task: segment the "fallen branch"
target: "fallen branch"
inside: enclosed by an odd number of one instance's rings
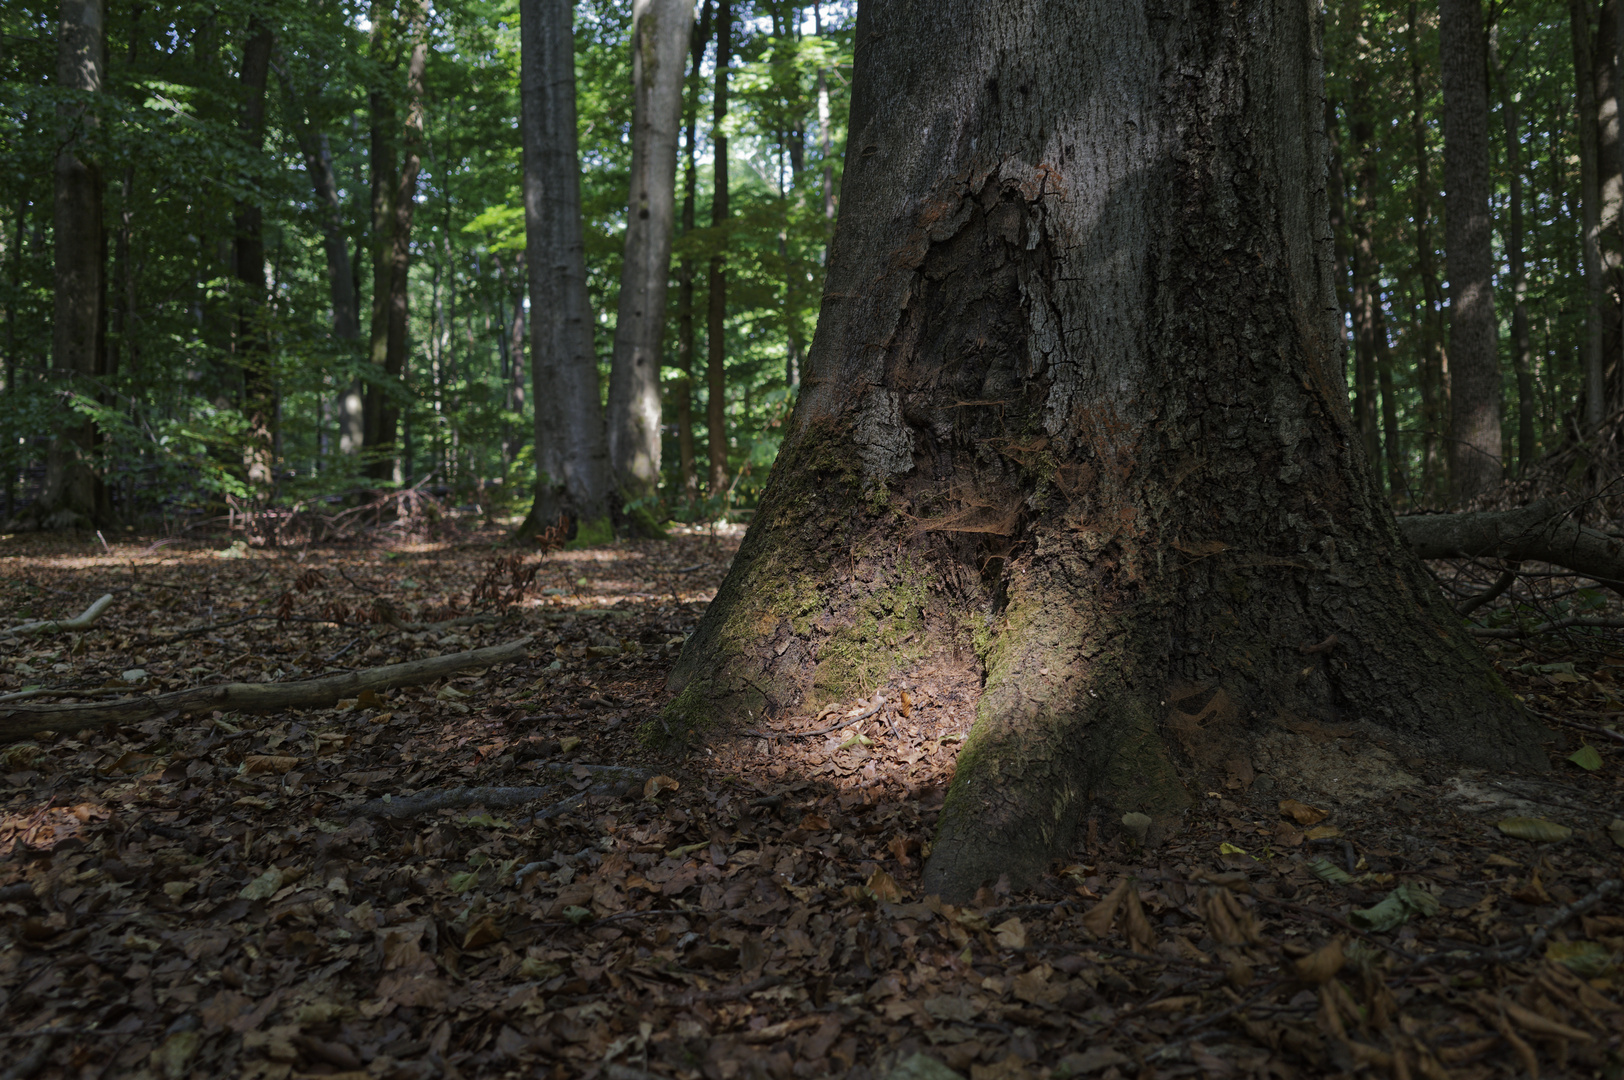
[[[1546,622],[1527,629],[1512,627],[1493,628],[1472,625],[1467,628],[1472,635],[1479,637],[1513,639],[1533,636],[1565,629],[1603,628],[1618,629],[1624,628],[1624,619],[1589,619],[1578,616],[1572,616]]]
[[[1617,588],[1624,588],[1624,541],[1578,524],[1563,505],[1554,500],[1543,500],[1515,510],[1465,513],[1408,515],[1398,518],[1399,531],[1418,556],[1424,559],[1470,558],[1497,558],[1509,561],[1533,560],[1561,566]]]
[[[361,693],[423,684],[460,671],[491,666],[525,657],[532,638],[527,636],[505,644],[399,664],[288,683],[232,683],[187,689],[149,697],[129,697],[110,702],[0,707],[0,742],[16,741],[46,730],[75,730],[111,723],[133,723],[172,711],[197,712],[207,709],[267,713],[286,709],[330,707],[342,699],[356,697]]]
[[[352,816],[379,816],[399,819],[418,816],[443,810],[479,805],[489,808],[504,808],[523,805],[557,794],[557,784],[520,786],[482,786],[426,791],[398,798],[388,795],[361,804],[347,811]],[[579,805],[586,795],[625,795],[629,788],[640,788],[650,774],[631,768],[550,762],[541,767],[562,777],[573,776],[579,770],[585,770],[585,775],[600,778],[589,787],[538,813],[537,820],[544,820]]]
[[[95,601],[81,614],[75,618],[64,620],[38,620],[20,624],[3,631],[8,634],[23,635],[43,634],[84,630],[90,628],[113,602],[114,596],[110,593],[103,595]]]

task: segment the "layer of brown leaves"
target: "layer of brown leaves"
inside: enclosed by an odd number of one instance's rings
[[[3,622],[76,613],[104,590],[119,598],[101,625],[85,634],[0,642],[0,693],[50,687],[34,701],[255,679],[279,680],[540,635],[530,662],[300,715],[179,717],[0,748],[0,1058],[22,1076],[579,1076],[700,1078],[931,1075],[918,1053],[975,1080],[1073,1076],[1285,1077],[1363,1072],[1396,1076],[1620,1075],[1624,903],[1619,892],[1564,918],[1622,873],[1609,822],[1619,814],[1624,744],[1600,733],[1620,710],[1612,664],[1544,672],[1508,643],[1503,668],[1536,708],[1590,725],[1552,730],[1554,776],[1505,777],[1443,771],[1421,760],[1383,764],[1332,727],[1291,735],[1323,744],[1322,772],[1286,773],[1260,758],[1202,801],[1178,836],[1147,850],[1109,819],[1092,820],[1076,852],[1029,896],[994,887],[964,908],[918,895],[919,873],[976,689],[930,680],[886,688],[881,710],[811,739],[737,737],[680,760],[648,754],[635,732],[656,717],[670,660],[720,581],[737,537],[693,537],[517,558],[489,542],[263,554],[245,549],[7,543],[0,553]],[[350,815],[366,799],[462,786],[547,784],[552,761],[640,766],[651,778],[629,797],[592,796],[567,813],[536,819],[587,777],[523,808],[465,808],[407,822]],[[1511,816],[1546,818],[1575,830],[1564,843],[1529,843],[1495,828]],[[1397,890],[1420,906],[1400,926],[1374,931],[1370,913]],[[762,734],[827,727],[840,716],[766,721]],[[1593,773],[1565,761],[1585,740],[1603,760]],[[419,633],[398,626],[489,616]]]

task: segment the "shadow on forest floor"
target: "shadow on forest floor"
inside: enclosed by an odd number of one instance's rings
[[[1508,680],[1551,719],[1552,774],[1494,777],[1395,759],[1328,724],[1262,734],[1253,767],[1202,798],[1178,836],[1144,851],[1114,821],[1091,821],[1079,848],[1029,895],[991,889],[962,909],[918,895],[919,870],[977,688],[918,681],[867,719],[809,740],[729,738],[679,761],[643,750],[635,734],[662,702],[664,674],[737,549],[737,532],[527,557],[538,573],[496,624],[414,634],[361,621],[382,597],[409,622],[463,613],[501,558],[494,533],[460,543],[260,551],[227,545],[0,540],[0,624],[75,614],[104,591],[116,602],[91,632],[0,640],[0,695],[47,688],[29,701],[242,681],[280,681],[539,635],[528,660],[330,709],[265,716],[179,715],[0,746],[0,1053],[14,1076],[474,1077],[947,1077],[946,1067],[977,1080],[1078,1076],[1292,1077],[1373,1069],[1400,1077],[1483,1077],[1528,1071],[1618,1076],[1624,1068],[1624,894],[1615,891],[1624,854],[1624,741],[1602,733],[1620,712],[1624,659],[1565,671],[1496,642]],[[464,806],[405,820],[354,813],[365,799],[488,785],[545,785],[555,790],[525,806]],[[637,767],[649,782],[536,819],[608,764]],[[1548,820],[1554,840],[1517,839],[1508,817]],[[240,620],[281,610],[311,621]]]

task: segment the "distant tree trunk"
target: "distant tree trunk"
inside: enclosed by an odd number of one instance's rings
[[[1439,0],[1440,50],[1444,98],[1446,246],[1450,287],[1451,467],[1452,494],[1459,503],[1466,503],[1500,482],[1502,473],[1500,369],[1492,284],[1492,262],[1486,46],[1481,0]]]
[[[1440,442],[1447,433],[1449,410],[1449,380],[1444,346],[1443,301],[1435,264],[1431,225],[1432,186],[1426,122],[1426,96],[1422,83],[1418,3],[1410,0],[1407,28],[1411,81],[1410,129],[1416,156],[1413,217],[1416,257],[1416,273],[1422,285],[1423,302],[1421,354],[1417,374],[1422,406],[1423,435],[1421,493],[1430,496],[1437,477],[1445,466],[1446,456],[1439,453]]]
[[[695,358],[695,339],[694,324],[696,271],[691,257],[684,254],[679,267],[678,364],[680,372],[675,388],[680,481],[684,500],[690,507],[699,499],[693,431],[693,377]],[[684,139],[684,191],[681,226],[685,237],[695,229],[697,175],[696,154],[697,115],[701,86],[701,68],[712,25],[712,0],[705,0],[698,24],[692,29],[690,72],[688,78]]]
[[[274,447],[276,440],[277,388],[265,335],[264,317],[267,292],[261,207],[254,198],[237,200],[234,218],[234,273],[242,288],[236,306],[233,347],[242,375],[242,408],[248,427],[244,463],[248,487],[260,498],[268,498],[274,483]],[[255,17],[250,20],[248,37],[243,47],[239,83],[243,101],[238,132],[250,158],[263,153],[265,122],[265,91],[274,39],[272,31]]]
[[[1624,343],[1621,339],[1620,296],[1624,270],[1624,169],[1624,140],[1620,139],[1618,41],[1619,0],[1601,0],[1593,53],[1594,98],[1596,111],[1598,194],[1598,249],[1601,278],[1600,310],[1602,333],[1602,363],[1606,402],[1603,412],[1610,413],[1624,405],[1624,370],[1619,366]]]
[[[1332,289],[1335,305],[1337,364],[1345,371],[1348,358],[1353,355],[1357,367],[1357,350],[1349,340],[1348,326],[1352,307],[1349,287],[1352,246],[1347,215],[1347,187],[1341,148],[1341,125],[1336,103],[1328,98],[1324,102],[1324,129],[1327,141],[1328,172],[1327,176],[1329,225],[1332,239],[1333,265]],[[1354,406],[1355,426],[1359,428],[1358,409]]]
[[[371,95],[372,124],[373,290],[371,317],[371,360],[379,377],[368,385],[364,401],[364,440],[367,474],[375,479],[403,481],[405,470],[397,444],[400,416],[398,397],[407,374],[410,244],[423,131],[423,89],[427,48],[424,5],[419,0],[411,5],[405,21],[410,48],[406,71],[406,118],[402,128],[402,155],[397,159],[394,143],[395,112],[388,93],[381,89]],[[375,11],[374,42],[382,45],[393,28],[391,17]]]
[[[817,109],[819,128],[819,142],[822,165],[822,197],[826,237],[832,235],[836,213],[836,206],[833,176],[832,136],[830,131],[831,113],[829,93],[825,68],[819,67],[816,76]],[[818,36],[822,37],[821,10],[819,4],[814,2],[815,29]]]
[[[580,199],[571,0],[521,0],[521,132],[524,155],[523,179],[530,295],[532,388],[537,471],[535,502],[518,535],[531,536],[565,518],[573,534],[579,522],[601,525],[608,516],[610,481],[586,277]]]
[[[84,102],[65,102],[58,107],[58,142],[54,178],[54,302],[51,368],[61,393],[95,397],[94,380],[103,375],[105,362],[105,242],[103,232],[103,187],[99,164],[85,153],[84,144],[99,120]],[[108,493],[92,462],[100,436],[95,424],[74,409],[64,408],[48,449],[45,490],[21,520],[6,528],[58,530],[93,528],[110,520]],[[57,86],[90,95],[101,93],[105,69],[105,13],[102,0],[61,0],[57,45]]]
[[[1353,96],[1348,112],[1355,170],[1354,210],[1351,231],[1351,262],[1352,276],[1351,305],[1355,350],[1354,417],[1368,457],[1380,476],[1381,447],[1376,392],[1377,322],[1380,314],[1379,269],[1374,247],[1376,209],[1376,164],[1372,142],[1374,131],[1365,64],[1357,61],[1359,66],[1352,80]]]
[[[728,473],[726,419],[725,329],[727,294],[726,259],[720,252],[711,258],[708,277],[707,445],[709,461],[709,493],[714,500],[726,491]],[[727,138],[724,126],[727,114],[728,68],[731,61],[731,0],[718,0],[716,19],[716,60],[712,134],[714,183],[712,207],[712,226],[718,228],[726,223],[729,213]],[[717,244],[725,250],[726,240],[719,234]]]
[[[1110,823],[1127,810],[1150,814],[1157,829],[1175,828],[1196,794],[1250,770],[1260,739],[1285,739],[1284,718],[1334,716],[1435,759],[1543,763],[1540,736],[1402,541],[1354,435],[1335,343],[1317,25],[1313,6],[1290,0],[1185,7],[1176,20],[1106,5],[990,5],[977,0],[870,0],[858,9],[849,158],[823,309],[794,418],[743,546],[671,675],[672,700],[650,737],[760,724],[918,679],[977,689],[977,721],[959,756],[920,891],[960,901],[1005,874],[1017,888],[1044,872],[1092,811]],[[1303,760],[1325,753],[1304,739]]]
[[[328,136],[317,130],[299,99],[286,66],[278,64],[275,69],[282,85],[290,118],[319,210],[335,339],[346,342],[360,341],[359,310],[355,282],[338,194]],[[359,454],[363,439],[362,389],[359,380],[352,380],[339,392],[337,415],[339,453],[347,455]]]
[[[1606,412],[1602,309],[1603,273],[1600,240],[1600,192],[1595,92],[1590,28],[1585,0],[1570,0],[1570,21],[1577,89],[1577,124],[1580,148],[1580,206],[1582,218],[1581,250],[1586,302],[1585,331],[1581,352],[1584,375],[1584,428],[1587,435],[1600,428]]]
[[[1518,472],[1524,474],[1536,455],[1534,419],[1537,405],[1533,388],[1530,332],[1526,300],[1527,284],[1524,256],[1523,183],[1519,114],[1516,98],[1499,58],[1497,26],[1488,36],[1490,69],[1500,93],[1508,190],[1508,227],[1504,240],[1514,302],[1512,321],[1512,353],[1518,391]]]
[[[631,179],[620,293],[608,398],[607,435],[611,469],[621,497],[630,502],[658,495],[661,460],[661,366],[674,221],[677,147],[682,117],[684,62],[692,36],[693,0],[634,0],[632,33],[633,107]],[[658,533],[653,514],[646,507],[632,517],[631,527],[638,533]]]

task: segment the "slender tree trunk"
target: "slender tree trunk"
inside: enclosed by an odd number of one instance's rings
[[[586,278],[580,202],[571,0],[521,0],[521,130],[524,152],[524,190],[530,298],[532,376],[537,472],[536,499],[519,535],[531,536],[565,518],[573,535],[578,521],[601,526],[608,514],[610,480]]]
[[[1348,356],[1354,356],[1356,368],[1359,362],[1357,348],[1349,339],[1348,328],[1352,306],[1350,294],[1350,265],[1353,247],[1347,216],[1347,188],[1341,149],[1341,125],[1336,104],[1327,97],[1324,110],[1324,129],[1327,141],[1327,161],[1328,210],[1333,252],[1333,293],[1335,304],[1337,362],[1345,375]],[[1355,426],[1364,432],[1357,417],[1360,411],[1356,402],[1354,406]]]
[[[1446,246],[1450,287],[1451,445],[1452,495],[1464,504],[1498,484],[1502,478],[1501,399],[1497,325],[1494,312],[1492,263],[1486,46],[1481,0],[1439,0],[1440,52],[1444,97]]]
[[[727,283],[725,255],[719,253],[711,258],[708,277],[707,445],[709,461],[709,494],[715,500],[726,492],[728,474],[726,416],[725,332]],[[725,250],[725,234],[720,233],[729,216],[729,191],[726,122],[732,21],[730,0],[718,0],[716,16],[716,62],[712,136],[714,151],[713,177],[712,226],[718,230],[718,245]]]
[[[691,256],[683,255],[679,270],[678,363],[680,373],[675,386],[680,481],[685,502],[691,508],[698,498],[698,487],[693,429],[693,375],[695,359],[695,338],[694,323],[696,270]],[[697,175],[696,158],[697,115],[701,86],[701,67],[712,26],[712,0],[705,0],[698,24],[692,31],[690,72],[688,78],[684,139],[684,190],[681,225],[684,236],[692,233],[695,227]]]
[[[237,200],[234,218],[234,274],[241,288],[237,303],[232,346],[242,373],[243,412],[248,424],[244,463],[248,487],[259,500],[268,498],[274,483],[274,451],[277,411],[276,384],[266,343],[264,321],[267,290],[261,207],[254,198]],[[251,158],[263,153],[265,122],[265,91],[274,39],[272,32],[255,17],[250,21],[248,38],[243,47],[239,83],[243,101],[239,125],[239,137]]]
[[[1354,417],[1366,451],[1379,476],[1381,449],[1376,392],[1377,323],[1379,315],[1379,268],[1374,249],[1376,208],[1376,163],[1372,144],[1374,125],[1370,113],[1368,78],[1362,62],[1352,81],[1353,93],[1349,115],[1355,165],[1354,211],[1351,233],[1351,305],[1355,350]]]
[[[1602,361],[1605,397],[1604,413],[1611,413],[1624,404],[1624,370],[1620,369],[1621,346],[1620,295],[1624,265],[1624,182],[1624,143],[1620,137],[1618,44],[1618,20],[1619,0],[1601,0],[1593,56],[1594,97],[1596,112],[1598,195],[1598,248],[1601,282],[1600,310],[1602,333]]]
[[[836,205],[833,178],[833,163],[830,102],[826,71],[819,66],[816,76],[816,87],[820,153],[822,164],[822,197],[826,236],[832,236],[836,214]],[[821,12],[820,5],[814,2],[815,29],[818,36],[822,37]]]
[[[1600,241],[1600,206],[1598,136],[1590,28],[1585,0],[1570,0],[1570,24],[1572,33],[1577,91],[1577,124],[1579,135],[1581,176],[1580,205],[1582,217],[1581,252],[1586,297],[1585,331],[1582,349],[1582,365],[1584,373],[1584,430],[1589,435],[1599,429],[1606,412],[1602,309],[1603,275]]]
[[[58,106],[58,147],[54,165],[54,300],[51,372],[62,394],[95,397],[94,381],[104,373],[105,356],[105,258],[103,230],[103,185],[99,165],[84,148],[99,120],[87,102],[78,100]],[[93,462],[100,434],[93,422],[67,407],[49,445],[45,485],[26,522],[11,523],[7,528],[74,529],[95,527],[108,517],[107,493]],[[101,93],[105,70],[105,13],[102,0],[61,0],[57,45],[57,86],[87,95]]]
[[[1270,718],[1331,715],[1362,726],[1364,739],[1427,747],[1432,759],[1542,762],[1538,735],[1401,540],[1354,434],[1335,344],[1317,23],[1312,6],[1288,0],[1184,8],[1177,19],[1151,18],[1140,5],[992,6],[973,0],[873,0],[858,9],[849,160],[820,324],[786,443],[731,571],[674,670],[664,724],[684,736],[697,724],[759,723],[920,678],[980,689],[976,723],[961,753],[921,888],[958,900],[1004,874],[1019,887],[1063,853],[1092,804],[1151,814],[1157,831],[1173,828],[1204,786],[1253,767],[1285,776],[1323,751]],[[1166,72],[1182,72],[1179,94],[1167,94]]]
[[[1499,58],[1497,26],[1489,35],[1490,68],[1500,95],[1504,137],[1504,150],[1508,183],[1508,227],[1504,239],[1514,305],[1512,320],[1512,353],[1518,393],[1518,471],[1525,474],[1536,454],[1534,419],[1537,405],[1533,388],[1531,347],[1527,306],[1527,279],[1524,258],[1523,182],[1518,103]]]
[[[1410,125],[1416,161],[1413,220],[1416,254],[1416,272],[1423,288],[1422,346],[1417,375],[1422,403],[1423,436],[1421,493],[1429,497],[1447,459],[1439,453],[1440,443],[1446,443],[1449,408],[1449,384],[1443,321],[1443,302],[1434,256],[1431,227],[1432,188],[1426,117],[1426,96],[1423,87],[1418,3],[1410,0],[1407,28],[1411,96]]]
[[[661,370],[675,210],[676,159],[682,116],[684,63],[692,36],[693,0],[634,0],[632,42],[634,94],[631,178],[624,256],[608,398],[607,434],[611,468],[621,497],[630,502],[658,496],[661,458]],[[633,516],[632,528],[639,533],[658,533],[653,512],[645,507]]]
[[[319,210],[331,307],[334,337],[341,342],[358,342],[360,337],[359,312],[355,279],[345,232],[328,135],[318,131],[299,99],[287,68],[279,63],[274,66],[283,90],[289,115]],[[339,391],[337,417],[339,453],[352,455],[360,453],[363,437],[362,392],[359,380],[353,380]]]

